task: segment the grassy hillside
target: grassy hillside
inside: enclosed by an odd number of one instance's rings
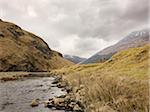
[[[148,76],[148,59],[149,55],[148,53],[149,49],[149,45],[145,45],[145,46],[137,48],[131,48],[127,50],[122,51],[116,54],[109,60],[103,63],[97,64],[81,65],[77,65],[67,68],[62,68],[64,69],[53,71],[55,72],[63,75],[64,80],[67,80],[72,87],[73,87],[76,94],[76,96],[80,96],[80,100],[85,104],[86,110],[88,112],[135,112],[133,111],[140,112],[148,112],[149,99],[148,82],[149,77]]]
[[[12,23],[1,21],[0,22],[0,71],[47,71],[50,69],[56,68],[60,68],[66,66],[72,65],[73,63],[68,61],[63,58],[61,54],[55,51],[51,50],[45,41],[41,38],[33,34],[22,29],[18,26]]]

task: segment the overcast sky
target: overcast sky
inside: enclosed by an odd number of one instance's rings
[[[13,22],[25,29],[36,34],[40,36],[49,44],[50,48],[54,49],[64,54],[79,55],[77,56],[88,57],[94,54],[104,48],[108,46],[113,44],[131,32],[136,30],[141,29],[148,27],[148,11],[149,0],[0,0],[0,17],[4,20]]]

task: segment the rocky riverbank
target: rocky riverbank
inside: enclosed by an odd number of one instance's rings
[[[67,94],[56,97],[48,99],[49,100],[44,103],[45,105],[45,107],[58,109],[63,110],[77,112],[84,112],[84,107],[82,103],[81,104],[80,96],[73,92],[72,88],[68,86],[70,85],[67,84],[67,82],[63,81],[61,76],[57,76],[53,82],[52,84],[55,84],[53,85],[59,88],[63,88],[60,90],[67,92],[65,93]]]
[[[49,73],[39,74],[41,73],[21,73],[23,74],[8,75],[4,77],[1,77],[0,87],[1,91],[0,97],[3,99],[0,102],[0,109],[2,112],[7,111],[12,112],[10,111],[14,110],[18,112],[26,112],[31,111],[29,112],[41,111],[48,112],[48,110],[54,110],[52,111],[59,110],[61,112],[67,111],[70,112],[84,112],[84,107],[81,102],[80,98],[81,97],[75,93],[65,80],[64,82],[62,78],[62,77],[58,75],[56,76]]]
[[[31,77],[29,78],[24,78],[20,80],[8,81],[3,82],[5,81],[0,82],[0,99],[1,97],[0,104],[0,112],[47,112],[54,111],[59,112],[63,112],[66,110],[60,110],[49,108],[45,108],[44,103],[48,99],[60,96],[66,94],[66,92],[61,90],[61,88],[55,87],[50,87],[54,85],[52,83],[54,79],[53,77]],[[33,103],[34,101],[34,107],[29,105],[31,105],[31,101]]]

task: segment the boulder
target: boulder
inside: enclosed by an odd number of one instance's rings
[[[30,105],[30,106],[34,107],[39,105],[39,99],[33,99]]]

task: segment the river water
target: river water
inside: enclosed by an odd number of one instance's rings
[[[57,110],[46,108],[45,108],[43,103],[39,104],[39,106],[35,107],[31,107],[30,105],[33,99],[40,99],[41,103],[42,102],[51,98],[55,96],[59,96],[67,93],[64,92],[60,90],[62,89],[55,87],[51,87],[54,80],[54,78],[52,77],[45,77],[43,78],[30,78],[21,80],[4,82],[0,82],[0,112],[66,112],[62,110]]]

